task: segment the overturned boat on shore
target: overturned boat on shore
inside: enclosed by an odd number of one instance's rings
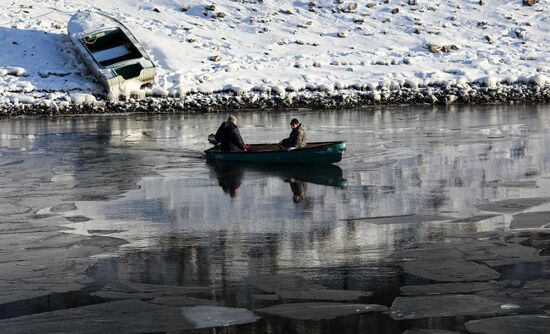
[[[78,52],[89,69],[106,88],[110,99],[118,99],[120,95],[130,95],[140,90],[143,85],[153,82],[156,72],[155,65],[135,37],[122,23],[111,17],[101,13],[89,11],[79,11],[70,18],[67,30],[70,37]]]

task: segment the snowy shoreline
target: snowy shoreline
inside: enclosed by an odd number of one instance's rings
[[[195,93],[183,96],[168,97],[153,96],[137,99],[130,98],[118,101],[96,100],[94,96],[83,94],[65,95],[57,101],[48,100],[44,103],[41,99],[4,104],[0,104],[0,116],[38,115],[48,116],[82,114],[143,112],[148,113],[207,112],[218,112],[234,110],[265,110],[298,108],[321,109],[335,109],[354,108],[381,105],[387,106],[396,105],[444,105],[459,104],[463,105],[497,103],[509,104],[516,103],[550,103],[550,85],[542,86],[533,83],[528,84],[492,87],[475,86],[467,88],[446,87],[405,88],[397,90],[369,90],[347,89],[331,91],[314,91],[286,92],[275,94],[254,91],[240,94],[233,92],[224,92],[208,94]]]
[[[425,0],[323,0],[290,2],[282,0],[191,0],[181,3],[165,0],[153,0],[146,2],[97,0],[93,4],[79,0],[20,0],[15,3],[0,3],[0,115],[116,112],[134,110],[156,112],[160,107],[169,112],[239,109],[308,108],[346,108],[372,105],[478,103],[549,102],[550,70],[550,0],[533,1],[529,6],[522,0],[429,1]],[[157,66],[156,82],[145,90],[124,92],[132,98],[125,103],[105,101],[106,92],[85,67],[67,33],[67,21],[78,9],[105,13],[117,19],[132,31]]]

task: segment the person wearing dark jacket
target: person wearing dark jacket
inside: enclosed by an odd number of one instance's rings
[[[306,137],[305,130],[301,123],[295,117],[290,123],[292,130],[288,138],[285,139],[280,142],[279,145],[282,149],[290,149],[301,148],[306,147]]]
[[[215,134],[215,138],[216,142],[220,143],[220,149],[223,151],[246,151],[245,144],[242,138],[239,130],[237,126],[237,119],[234,115],[229,115],[227,121],[222,123]]]

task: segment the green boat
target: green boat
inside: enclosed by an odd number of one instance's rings
[[[308,143],[306,147],[297,149],[287,150],[281,150],[277,144],[252,144],[247,152],[225,152],[216,147],[211,148],[205,151],[207,160],[215,161],[236,161],[256,163],[273,163],[296,164],[307,164],[332,163],[341,161],[344,152],[346,148],[346,141],[337,141],[335,142],[320,142]]]

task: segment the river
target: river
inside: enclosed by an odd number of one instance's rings
[[[100,236],[123,239],[126,244],[94,256],[84,270],[89,280],[83,286],[123,281],[169,286],[208,287],[212,292],[195,296],[224,306],[255,310],[292,301],[343,301],[338,298],[289,297],[253,283],[255,277],[268,277],[275,283],[292,277],[318,288],[366,292],[353,302],[391,306],[403,286],[450,282],[403,269],[402,263],[410,258],[405,250],[432,245],[446,246],[467,237],[468,241],[500,240],[526,248],[535,247],[531,236],[513,234],[515,215],[550,211],[545,199],[550,197],[550,105],[490,105],[466,107],[401,107],[343,110],[246,111],[236,113],[241,134],[247,143],[276,142],[289,135],[289,120],[296,117],[305,125],[308,141],[347,140],[347,149],[340,164],[325,166],[236,165],[207,163],[202,152],[209,147],[206,136],[216,130],[227,114],[155,114],[97,115],[48,118],[17,118],[0,120],[0,162],[5,213],[12,216],[22,213],[15,192],[19,187],[37,200],[25,205],[34,215],[56,212],[62,231],[79,236]],[[225,327],[227,333],[355,333],[359,332],[400,333],[407,329],[422,328],[464,331],[465,322],[488,316],[474,313],[404,318],[381,312],[313,320],[302,320],[266,315],[256,322]],[[548,263],[529,268],[497,267],[500,278],[522,283],[549,278]],[[508,199],[518,210],[504,210],[490,206]],[[74,203],[72,209],[52,211],[53,203]],[[314,289],[307,286],[292,290],[296,295]],[[521,199],[541,199],[531,205],[522,206]],[[45,188],[34,188],[28,183],[46,182]],[[462,277],[459,282],[479,281]],[[528,238],[512,243],[509,238]],[[40,192],[53,186],[51,194]],[[519,313],[530,314],[531,309]]]

